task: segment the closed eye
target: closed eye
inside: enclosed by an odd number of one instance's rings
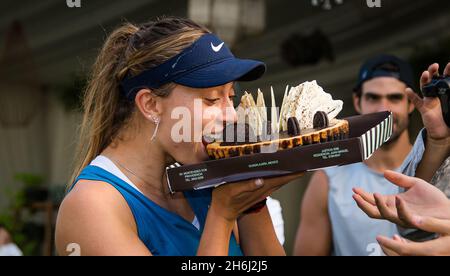
[[[212,104],[214,104],[222,99],[219,98],[210,98],[212,99],[206,98],[205,100]],[[235,95],[231,96],[229,96],[229,98],[232,102],[233,101],[235,100],[237,96]]]
[[[204,100],[208,101],[208,102],[213,104],[220,100],[220,98],[216,98],[210,99],[207,98]]]

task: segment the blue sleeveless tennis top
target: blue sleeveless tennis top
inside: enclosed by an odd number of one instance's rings
[[[191,223],[180,216],[161,207],[155,203],[124,181],[111,173],[99,167],[90,165],[86,167],[78,177],[70,190],[74,187],[79,180],[101,181],[108,183],[120,192],[126,201],[134,217],[137,227],[138,235],[140,239],[154,256],[195,256],[197,251],[205,224],[208,210],[211,200],[212,190],[185,192],[185,196],[198,219],[200,226],[200,231]],[[242,252],[233,234],[230,239],[229,252],[229,256],[243,256]]]

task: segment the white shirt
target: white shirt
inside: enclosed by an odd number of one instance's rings
[[[23,254],[19,248],[14,244],[10,243],[2,246],[0,246],[0,256],[7,256],[12,257],[23,256]]]

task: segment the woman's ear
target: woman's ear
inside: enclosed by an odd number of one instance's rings
[[[161,98],[155,95],[154,94],[151,90],[147,89],[141,89],[137,94],[135,98],[135,102],[138,108],[142,115],[146,118],[157,118],[161,116],[162,110]]]

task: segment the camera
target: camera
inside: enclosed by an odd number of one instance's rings
[[[445,77],[434,77],[431,83],[423,87],[422,92],[423,96],[428,97],[439,98],[441,102],[442,109],[443,115],[444,120],[450,128],[450,110],[449,112],[450,104],[450,75]]]

